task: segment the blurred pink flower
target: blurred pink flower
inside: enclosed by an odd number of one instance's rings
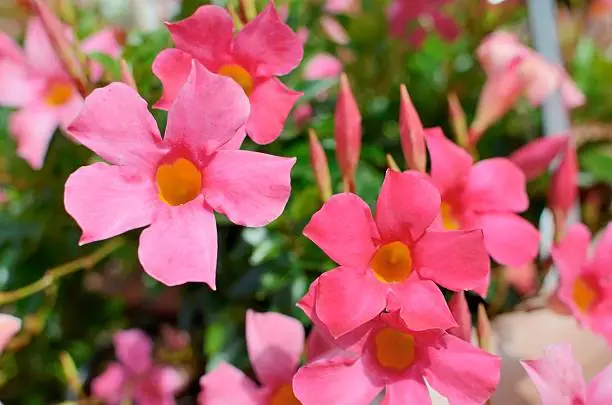
[[[305,80],[319,80],[329,78],[336,78],[343,72],[343,66],[339,59],[327,53],[316,53],[307,63],[304,69],[303,75]]]
[[[426,139],[431,161],[431,179],[442,195],[441,215],[439,219],[443,227],[450,230],[481,228],[484,234],[484,242],[488,253],[497,263],[513,266],[522,266],[534,260],[539,250],[539,232],[531,223],[516,214],[527,210],[529,203],[525,175],[514,163],[504,158],[492,158],[473,163],[472,157],[464,150],[447,139],[439,128],[426,130]],[[486,285],[482,285],[482,291],[486,291]]]
[[[360,7],[360,0],[326,0],[324,7],[324,10],[330,13],[335,14],[350,14],[354,13],[358,11]]]
[[[337,20],[332,17],[328,16],[323,16],[320,21],[323,30],[330,40],[335,43],[341,45],[347,45],[349,42],[349,38],[348,34],[341,24]]]
[[[18,333],[22,326],[22,321],[18,318],[14,316],[7,314],[0,314],[0,353],[4,352],[4,349],[12,338]]]
[[[443,40],[454,41],[460,35],[460,29],[452,17],[446,15],[440,11],[440,8],[452,0],[394,0],[388,8],[387,13],[390,24],[391,33],[395,36],[401,38],[408,36],[408,40],[410,44],[416,47],[420,47],[427,36],[427,29],[421,26],[421,20],[426,19],[432,26],[433,30],[437,32]],[[415,27],[409,27],[410,23]]]
[[[117,332],[113,339],[117,361],[110,364],[103,373],[92,380],[92,392],[95,397],[102,400],[109,405],[117,405],[122,404],[124,400],[134,400],[140,405],[156,405],[165,404],[169,405],[175,403],[174,397],[184,386],[187,382],[185,376],[173,367],[156,365],[152,359],[153,342],[145,333],[137,329],[132,329]]]
[[[167,49],[159,54],[153,64],[153,71],[163,84],[164,90],[162,97],[154,107],[169,110],[189,75],[192,59],[196,59],[212,72],[231,78],[240,85],[249,98],[251,107],[250,115],[246,125],[246,133],[258,144],[267,144],[273,141],[280,135],[285,121],[301,93],[286,88],[282,82],[275,77],[287,74],[298,66],[303,56],[303,49],[300,37],[281,21],[272,1],[269,6],[234,37],[232,17],[225,9],[212,5],[202,6],[191,16],[179,22],[167,24],[169,30],[177,48]]]
[[[400,310],[400,316],[412,330],[423,330],[432,328],[447,329],[457,325],[436,283],[452,290],[477,289],[486,284],[489,274],[489,260],[485,250],[481,230],[448,231],[427,229],[439,213],[440,197],[434,186],[420,173],[412,172],[399,173],[388,170],[379,195],[374,218],[371,214],[368,205],[355,194],[345,193],[335,195],[315,214],[304,230],[304,234],[341,266],[322,274],[311,286],[307,294],[298,304],[312,319],[317,319],[337,338],[368,322],[384,310]]]
[[[570,310],[582,326],[592,330],[606,338],[608,342],[612,345],[612,277],[609,272],[612,267],[612,224],[608,225],[603,232],[592,255],[588,254],[591,237],[589,230],[582,224],[577,224],[570,227],[566,235],[552,250],[552,258],[561,278],[557,296]]]
[[[43,165],[45,156],[53,134],[59,125],[64,131],[78,113],[82,105],[83,100],[57,57],[39,18],[31,18],[28,24],[23,52],[12,39],[0,32],[0,105],[19,109],[9,117],[9,130],[17,142],[17,152],[33,169],[40,169]],[[114,37],[112,31],[103,31],[83,41],[83,52],[101,52],[116,56],[121,50]],[[103,69],[97,64],[92,64],[93,81],[99,79]],[[71,33],[66,31],[70,38]]]
[[[281,314],[271,312],[265,313],[258,313],[249,309],[246,320],[246,339],[249,358],[253,369],[261,385],[257,385],[240,371],[224,361],[213,371],[201,377],[200,381],[201,389],[198,399],[199,405],[300,405],[293,395],[292,380],[295,372],[299,365],[300,358],[304,350],[305,333],[302,325],[298,320]]]
[[[347,351],[335,356],[330,356],[313,361],[299,369],[293,381],[295,395],[303,405],[338,404],[367,405],[385,388],[385,397],[382,403],[386,405],[421,404],[430,404],[431,400],[425,381],[438,392],[449,399],[451,404],[480,405],[492,396],[499,381],[501,362],[499,358],[474,347],[469,343],[438,329],[414,330],[405,326],[395,312],[382,314],[337,343]]]
[[[304,27],[300,27],[302,28],[299,28],[296,34],[302,44],[303,45],[305,45],[307,43],[310,36],[310,32],[308,28]]]
[[[214,211],[222,213],[235,223],[246,226],[264,226],[281,215],[290,194],[290,172],[296,158],[284,158],[250,151],[234,150],[225,146],[245,124],[249,113],[249,102],[241,88],[230,78],[213,74],[194,60],[191,73],[168,116],[166,131],[163,141],[145,102],[128,84],[116,83],[94,91],[86,100],[80,115],[67,130],[72,137],[110,163],[96,163],[79,169],[68,178],[65,189],[65,208],[84,231],[79,243],[84,244],[113,237],[132,229],[148,226],[140,236],[139,258],[144,270],[152,277],[169,286],[190,282],[204,282],[214,289],[217,258],[217,236]]]
[[[472,125],[472,141],[475,142],[489,126],[506,114],[520,96],[525,94],[531,104],[535,106],[539,105],[556,90],[560,90],[564,101],[567,108],[574,108],[585,104],[585,97],[562,67],[549,62],[536,52],[520,43],[517,37],[509,32],[497,31],[486,37],[480,45],[477,51],[477,56],[487,76],[487,81],[480,98],[476,116]]]
[[[544,349],[544,357],[538,360],[526,360],[521,363],[537,388],[543,405],[608,405],[612,403],[612,387],[610,383],[612,379],[612,364],[602,371],[587,384],[584,378],[581,365],[575,358],[570,344],[562,343],[549,346]]]
[[[509,156],[510,160],[523,170],[528,180],[535,178],[547,170],[555,157],[559,155],[566,149],[569,139],[569,135],[558,135],[545,137],[535,139],[517,150]]]
[[[308,103],[304,103],[299,105],[294,109],[293,116],[296,124],[300,129],[309,123],[313,116],[313,110],[312,106]]]
[[[522,266],[510,267],[507,266],[503,268],[504,276],[511,286],[516,289],[519,294],[525,295],[530,294],[535,292],[537,285],[537,268],[533,262],[530,262]]]

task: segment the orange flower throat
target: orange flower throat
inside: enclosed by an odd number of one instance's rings
[[[72,98],[73,92],[73,87],[68,83],[63,82],[59,82],[51,85],[48,89],[45,95],[45,101],[48,105],[56,107],[61,106],[65,104]]]
[[[383,367],[398,371],[402,371],[413,365],[415,358],[415,341],[413,336],[409,334],[400,332],[389,327],[378,332],[374,337],[375,355],[377,362]]]
[[[409,247],[402,242],[396,241],[381,246],[373,256],[371,263],[371,267],[376,278],[381,281],[387,283],[400,282],[406,279],[412,273],[413,267],[412,255]]]
[[[245,69],[239,65],[235,64],[228,64],[223,66],[218,70],[218,74],[224,76],[228,77],[232,79],[242,87],[245,92],[248,97],[253,89],[254,83],[253,78],[249,72]]]
[[[169,205],[174,206],[182,205],[195,199],[201,191],[202,187],[202,176],[200,170],[191,161],[184,158],[177,158],[174,162],[160,165],[156,172],[155,178],[160,198]]]
[[[270,400],[269,405],[302,405],[294,395],[293,390],[291,384],[284,384],[277,389],[273,394]]]
[[[590,311],[595,303],[599,298],[599,293],[597,289],[587,280],[583,278],[578,278],[574,283],[572,291],[572,298],[578,308],[581,312],[586,313]]]

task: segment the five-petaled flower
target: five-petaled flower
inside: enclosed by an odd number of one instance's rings
[[[408,403],[423,405],[432,404],[425,381],[438,392],[449,399],[451,404],[482,405],[494,392],[500,377],[500,359],[473,346],[469,343],[438,329],[414,330],[407,328],[395,312],[383,314],[337,341],[338,345],[346,350],[340,354],[325,356],[299,369],[293,381],[294,393],[303,405],[333,404],[338,405],[369,405],[382,390],[386,389],[384,405],[402,405]]]
[[[240,85],[249,98],[251,105],[251,111],[246,127],[246,133],[258,144],[267,144],[273,141],[280,135],[285,121],[294,104],[302,94],[285,87],[275,76],[286,75],[298,66],[303,56],[303,48],[299,37],[280,19],[271,1],[267,8],[233,37],[233,23],[230,14],[223,8],[212,5],[202,6],[191,16],[180,22],[168,24],[168,28],[177,47],[161,51],[153,65],[153,71],[163,84],[164,92],[156,107],[168,110],[177,96],[189,73],[192,59],[196,59],[211,71],[231,78]]]
[[[248,353],[251,364],[262,386],[258,386],[240,371],[228,363],[222,362],[217,368],[200,379],[201,390],[198,399],[200,405],[300,405],[293,393],[292,379],[298,367],[301,355],[304,350],[305,335],[303,327],[298,320],[278,313],[259,313],[249,310],[246,319],[246,337]]]
[[[134,400],[141,405],[175,404],[174,397],[184,386],[187,382],[185,376],[173,367],[156,365],[152,358],[153,342],[145,333],[137,329],[132,329],[117,332],[113,338],[117,361],[108,365],[104,372],[92,381],[92,393],[96,398],[101,399],[108,405],[116,405],[123,404],[125,400]]]
[[[439,213],[440,196],[436,189],[424,176],[417,172],[399,173],[388,170],[377,203],[374,219],[367,204],[353,193],[336,194],[314,215],[304,231],[305,235],[314,242],[340,266],[321,275],[298,305],[313,319],[318,319],[334,337],[338,337],[373,319],[382,311],[399,309],[401,316],[410,328],[417,331],[435,328],[446,330],[457,325],[436,283],[452,290],[475,290],[483,293],[489,277],[489,259],[484,247],[482,232],[478,230],[427,230]]]
[[[612,344],[612,277],[610,273],[612,266],[612,225],[608,225],[601,235],[591,257],[588,254],[591,237],[589,230],[582,223],[571,226],[564,238],[551,250],[554,263],[560,275],[560,284],[557,295],[562,302],[569,307],[572,313],[582,325],[604,336]]]
[[[571,345],[567,344],[555,344],[545,348],[543,358],[536,360],[527,360],[521,362],[527,373],[536,386],[543,405],[607,405],[612,403],[612,391],[609,384],[612,380],[612,365],[603,370],[587,384],[584,378],[581,365],[573,356]]]
[[[33,169],[39,169],[43,166],[45,155],[54,132],[60,126],[64,131],[77,115],[82,105],[83,100],[57,56],[40,20],[33,16],[28,23],[23,52],[7,34],[0,33],[0,105],[19,109],[9,118],[9,131],[17,141],[17,152]],[[121,49],[116,40],[112,30],[104,30],[83,41],[81,48],[85,53],[102,52],[117,57]],[[91,67],[93,81],[97,80],[102,75],[102,67],[93,63]],[[72,34],[67,28],[66,34],[69,38]]]
[[[138,255],[144,270],[151,276],[167,285],[175,285],[187,282],[205,282],[214,289],[217,252],[217,235],[214,211],[224,214],[234,223],[246,226],[264,226],[281,215],[290,194],[290,173],[296,158],[283,158],[255,152],[229,149],[224,146],[245,123],[249,113],[249,103],[241,88],[231,79],[211,73],[198,63],[193,61],[193,69],[187,82],[169,113],[163,141],[155,121],[147,109],[147,103],[130,87],[119,82],[94,91],[86,100],[81,114],[67,130],[79,142],[95,152],[109,163],[95,163],[79,169],[68,178],[65,189],[65,208],[83,230],[81,244],[106,239],[136,228],[150,226],[142,232]]]
[[[516,214],[527,209],[529,202],[526,190],[526,181],[524,173],[514,163],[504,158],[485,159],[472,165],[473,159],[466,151],[448,140],[437,127],[426,132],[426,140],[431,160],[431,177],[441,194],[442,198],[440,222],[445,229],[482,229],[486,248],[491,257],[499,263],[512,266],[522,266],[536,258],[539,246],[539,232],[531,223]]]

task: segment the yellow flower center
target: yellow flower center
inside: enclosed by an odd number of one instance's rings
[[[443,225],[446,230],[458,230],[461,226],[453,214],[451,205],[446,202],[442,202],[440,209],[441,209],[441,217]]]
[[[231,78],[243,88],[248,97],[253,89],[253,79],[250,73],[245,69],[239,65],[235,64],[228,64],[223,66],[218,70],[218,74],[224,76]]]
[[[381,366],[387,368],[401,371],[406,369],[414,363],[415,357],[415,339],[409,334],[400,332],[390,328],[386,328],[378,332],[374,337],[375,353],[376,359]]]
[[[48,105],[53,106],[61,106],[67,103],[71,98],[73,94],[73,88],[71,84],[63,82],[59,82],[51,85],[48,89],[45,95],[45,101]]]
[[[584,313],[588,312],[599,298],[599,293],[588,281],[583,278],[578,278],[574,283],[572,293],[572,298],[579,309]]]
[[[412,259],[411,252],[408,246],[401,242],[395,241],[381,246],[374,255],[371,261],[371,266],[375,276],[379,280],[387,283],[400,282],[406,279],[412,273]]]
[[[273,394],[270,400],[269,405],[302,405],[294,395],[293,390],[291,384],[284,384],[277,389]]]
[[[202,176],[200,170],[190,161],[184,158],[179,158],[173,162],[160,165],[157,169],[155,178],[159,193],[160,198],[169,205],[176,206],[184,204],[196,198],[202,189]]]

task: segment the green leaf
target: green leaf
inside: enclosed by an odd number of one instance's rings
[[[604,182],[612,185],[612,149],[610,145],[598,145],[600,146],[589,148],[580,153],[580,163],[582,168],[593,176],[596,180]]]

